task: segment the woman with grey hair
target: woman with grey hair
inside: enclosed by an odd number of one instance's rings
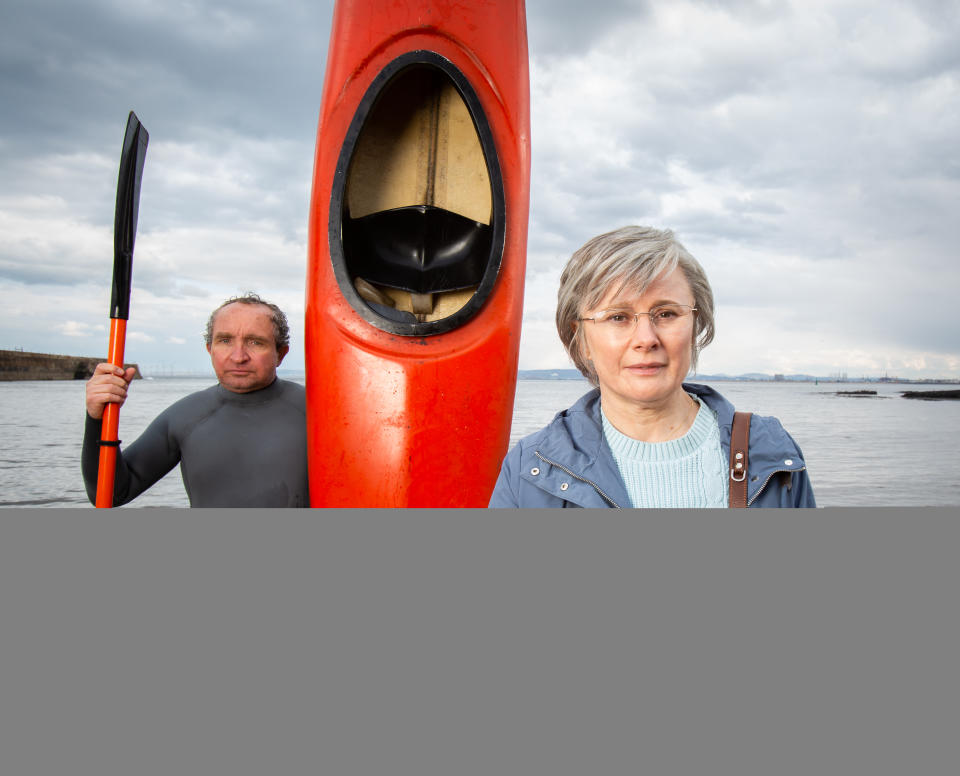
[[[545,428],[521,440],[506,456],[489,505],[493,507],[722,507],[726,506],[813,507],[815,502],[800,449],[776,418],[736,413],[732,404],[708,386],[683,382],[701,350],[714,338],[714,297],[703,268],[669,230],[629,226],[593,238],[573,254],[561,276],[556,321],[559,334],[573,362],[596,388],[558,416]]]

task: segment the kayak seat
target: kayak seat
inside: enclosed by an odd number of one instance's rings
[[[377,287],[362,278],[358,277],[354,279],[354,288],[367,305],[381,316],[395,322],[406,323],[414,323],[419,320],[414,313],[396,309],[396,301]]]
[[[343,221],[342,240],[346,262],[352,276],[380,285],[420,294],[442,293],[477,286],[484,276],[491,253],[492,227],[442,208],[426,205],[416,205],[385,210],[356,218],[347,217]]]

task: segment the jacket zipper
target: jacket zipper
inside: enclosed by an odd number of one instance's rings
[[[535,451],[535,456],[543,462],[555,467],[561,470],[570,476],[593,487],[612,507],[619,508],[619,505],[602,490],[596,483],[573,472],[564,465],[546,458],[539,451]],[[806,470],[805,466],[795,470],[778,469],[770,473],[760,488],[747,503],[748,508],[759,497],[775,474],[784,473],[798,473]]]
[[[603,498],[614,508],[619,508],[619,505],[611,498],[594,482],[574,473],[570,469],[559,463],[548,459],[541,455],[539,451],[535,451],[535,456],[545,463],[549,464],[561,470],[566,473],[571,477],[583,482],[593,487],[598,493]]]
[[[805,471],[806,467],[805,466],[796,470],[780,470],[782,469],[775,470],[769,474],[763,484],[754,495],[753,497],[748,500],[747,507],[750,507],[765,489],[767,485],[775,474],[784,473],[788,472],[792,474]]]

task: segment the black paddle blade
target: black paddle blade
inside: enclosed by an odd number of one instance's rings
[[[137,224],[142,174],[149,135],[132,110],[129,115],[123,144],[118,181],[115,217],[114,261],[110,318],[128,319],[132,274],[132,261]]]

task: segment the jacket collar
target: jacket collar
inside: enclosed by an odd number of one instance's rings
[[[538,438],[523,463],[522,477],[559,498],[584,507],[628,506],[631,502],[610,449],[603,436],[600,414],[600,394],[597,388],[582,396],[571,408],[557,414],[552,422]]]
[[[571,408],[557,414],[551,424],[539,434],[522,462],[521,477],[561,499],[583,506],[610,506],[609,500],[623,507],[631,503],[617,465],[603,435],[600,413],[600,391],[595,389],[582,396]],[[770,418],[771,423],[752,423],[748,473],[748,501],[752,501],[777,471],[799,471],[806,468],[800,450],[778,422]],[[725,458],[729,458],[734,405],[709,386],[693,383],[683,383],[684,390],[699,397],[716,414],[721,444]]]

